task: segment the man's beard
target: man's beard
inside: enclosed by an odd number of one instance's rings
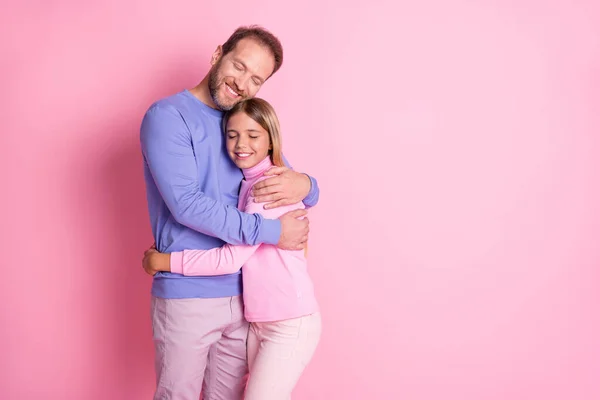
[[[221,59],[219,62],[210,70],[209,75],[209,81],[208,83],[209,93],[214,103],[220,110],[227,111],[233,108],[233,106],[243,99],[245,97],[241,96],[239,100],[233,103],[229,104],[225,104],[219,100],[218,96],[220,85],[226,84],[220,78],[219,71],[221,64]],[[221,81],[221,83],[218,82]]]

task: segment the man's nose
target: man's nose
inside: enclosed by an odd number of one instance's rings
[[[244,89],[247,87],[248,81],[250,78],[247,74],[243,74],[243,75],[238,77],[234,79],[234,83],[239,94],[244,95],[245,95],[246,90]]]

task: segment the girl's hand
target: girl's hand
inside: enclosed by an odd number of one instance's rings
[[[144,252],[144,256],[142,261],[142,265],[144,269],[149,275],[154,276],[157,272],[161,271],[170,272],[170,254],[166,253],[161,253],[156,250],[155,244]]]

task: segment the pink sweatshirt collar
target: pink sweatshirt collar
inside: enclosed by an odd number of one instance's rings
[[[267,170],[273,166],[269,155],[267,157],[253,167],[242,169],[243,174],[246,180],[252,180],[258,177],[263,175]]]

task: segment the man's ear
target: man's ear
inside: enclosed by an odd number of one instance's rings
[[[217,64],[220,59],[222,55],[222,46],[220,45],[218,45],[211,58],[211,63],[210,61],[211,66],[213,66]]]

